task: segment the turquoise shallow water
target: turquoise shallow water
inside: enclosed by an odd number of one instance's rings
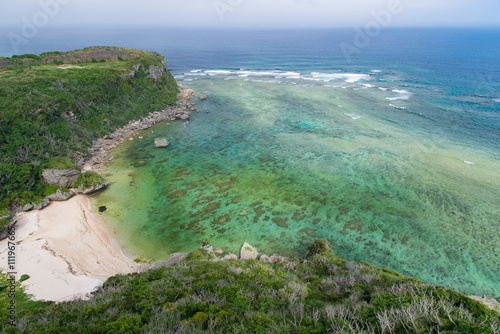
[[[336,254],[350,260],[365,260],[429,282],[451,287],[470,294],[485,294],[500,298],[500,253],[498,249],[500,206],[500,163],[496,152],[466,136],[457,142],[457,133],[442,127],[438,118],[444,107],[420,86],[401,87],[397,74],[366,73],[361,79],[350,76],[337,76],[326,84],[315,74],[307,79],[289,75],[211,73],[193,74],[179,77],[181,83],[208,97],[205,101],[195,100],[200,113],[194,113],[189,122],[179,121],[159,124],[141,134],[144,138],[125,143],[114,152],[115,160],[103,170],[112,187],[95,197],[94,205],[106,205],[108,209],[103,215],[110,223],[119,241],[130,256],[163,260],[172,252],[192,251],[208,239],[212,245],[237,253],[245,240],[262,252],[301,256],[316,238],[325,238],[331,241]],[[153,138],[165,136],[171,144],[167,149],[154,149]]]

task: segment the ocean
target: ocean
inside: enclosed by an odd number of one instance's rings
[[[170,253],[192,251],[207,239],[213,246],[237,253],[245,240],[267,255],[303,256],[314,239],[327,238],[336,254],[350,261],[364,260],[431,283],[457,289],[465,293],[500,297],[500,29],[387,29],[360,45],[354,30],[343,29],[263,31],[177,30],[158,28],[119,29],[42,31],[21,48],[20,53],[36,53],[55,50],[70,50],[91,45],[115,45],[158,51],[166,57],[170,69],[179,83],[208,99],[194,99],[200,113],[193,112],[190,120],[159,124],[141,134],[144,138],[125,143],[114,152],[115,160],[103,170],[112,187],[92,198],[95,206],[106,205],[107,211],[101,214],[109,223],[125,253],[134,258],[164,260]],[[166,137],[171,144],[167,149],[155,149],[152,144],[155,137]],[[0,55],[10,56],[14,51],[6,38],[0,40]]]

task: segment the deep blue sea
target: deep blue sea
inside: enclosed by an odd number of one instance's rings
[[[486,294],[500,299],[500,29],[386,29],[362,45],[356,45],[356,32],[350,29],[249,31],[197,30],[153,28],[104,29],[43,29],[16,53],[37,53],[56,50],[71,50],[92,45],[125,46],[159,52],[165,56],[170,69],[181,85],[209,98],[193,100],[199,113],[194,112],[189,122],[161,123],[114,151],[115,160],[102,171],[112,186],[94,199],[95,205],[107,205],[104,215],[125,251],[129,256],[163,260],[172,252],[190,251],[206,240],[236,254],[245,240],[263,252],[300,256],[316,238],[327,238],[336,253],[349,260],[365,260],[432,283],[454,288],[469,294]],[[14,52],[5,31],[0,31],[0,56],[11,56]],[[166,136],[171,143],[168,150],[156,151],[151,143],[157,136]],[[347,44],[357,49],[347,55],[343,50]]]

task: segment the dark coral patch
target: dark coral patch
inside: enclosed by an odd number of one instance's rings
[[[288,226],[286,222],[287,222],[287,218],[283,218],[275,217],[274,219],[273,217],[273,222],[277,224],[277,225],[281,227],[288,228]]]
[[[183,189],[172,192],[173,193],[168,194],[168,198],[176,198],[185,196],[187,194],[187,190]]]
[[[231,198],[231,202],[232,204],[236,204],[242,201],[242,197],[240,196],[236,196]]]
[[[359,220],[353,220],[344,225],[344,229],[348,229],[360,231],[362,230],[362,226]]]

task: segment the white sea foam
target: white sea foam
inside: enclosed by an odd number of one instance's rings
[[[464,160],[463,162],[466,162],[464,163],[473,165],[476,163]]]
[[[497,98],[492,101],[499,103],[500,103],[500,98]]]
[[[383,71],[379,70],[373,69],[375,70],[371,70],[372,73],[380,73]]]
[[[392,104],[390,104],[388,105],[394,108],[402,110],[406,110],[408,108],[404,106],[399,106]]]
[[[365,74],[349,73],[327,73],[311,72],[311,74],[312,78],[303,77],[306,79],[321,81],[337,81],[342,80],[348,83],[355,83],[361,80],[365,80],[369,78],[369,75]]]
[[[235,73],[234,71],[226,70],[206,70],[205,73],[212,76],[217,75],[230,75]]]
[[[374,85],[370,84],[360,84],[363,86],[367,88],[371,88],[376,87]]]
[[[391,101],[398,100],[407,100],[414,94],[405,90],[400,90],[396,89],[391,91],[398,94],[398,96],[394,97],[387,97],[386,99]]]
[[[383,91],[387,91],[388,89],[389,88],[382,87],[378,87],[379,89]]]
[[[213,76],[251,78],[268,78],[267,80],[279,79],[292,80],[305,80],[323,82],[329,83],[334,82],[357,83],[364,80],[369,80],[370,76],[369,74],[354,73],[326,73],[318,72],[302,73],[294,71],[268,70],[248,70],[242,69],[236,70],[214,69],[207,70],[199,69],[194,69],[178,77],[181,78],[190,77]],[[374,85],[366,84],[362,84],[369,89]]]
[[[344,113],[345,115],[350,117],[354,120],[356,120],[361,118],[363,117],[352,113]]]

